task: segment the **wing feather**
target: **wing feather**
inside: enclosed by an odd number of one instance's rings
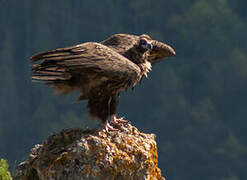
[[[33,65],[32,70],[33,74],[32,79],[37,80],[45,81],[47,77],[47,81],[62,80],[68,80],[72,77],[76,75],[77,76],[81,74],[95,77],[91,80],[100,80],[102,76],[117,81],[122,81],[131,82],[129,86],[135,86],[138,80],[140,73],[140,68],[134,63],[118,53],[104,45],[94,42],[87,42],[79,45],[66,48],[62,48],[37,54],[31,57],[30,60],[32,62],[40,61],[42,63]],[[94,75],[97,73],[99,75]]]

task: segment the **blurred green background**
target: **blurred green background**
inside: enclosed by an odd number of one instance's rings
[[[38,52],[72,45],[89,41],[100,41],[116,33],[127,33],[139,35],[145,33],[150,35],[155,39],[168,43],[176,50],[177,56],[163,61],[154,66],[149,78],[144,80],[133,92],[121,94],[119,109],[119,115],[124,116],[141,130],[147,133],[155,133],[157,137],[159,158],[159,165],[164,176],[169,180],[247,180],[247,174],[247,124],[246,119],[247,91],[247,2],[242,0],[172,0],[129,0],[93,0],[89,1],[81,0],[41,0],[0,0],[0,158],[7,159],[13,172],[18,163],[26,159],[30,150],[35,144],[40,143],[52,133],[57,132],[64,128],[77,127],[94,127],[93,121],[89,120],[86,109],[86,103],[73,103],[76,95],[62,96],[54,96],[51,89],[42,84],[32,83],[30,79],[30,65],[28,59],[33,54]]]

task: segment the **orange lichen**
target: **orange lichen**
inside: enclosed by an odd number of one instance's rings
[[[153,180],[158,179],[162,179],[161,172],[158,166],[158,157],[155,136],[152,134],[145,134],[140,132],[133,126],[128,124],[122,127],[121,131],[114,132],[96,131],[88,131],[86,133],[78,129],[74,130],[72,129],[63,131],[59,134],[48,138],[42,146],[40,152],[33,156],[31,166],[35,169],[39,177],[46,179],[60,177],[65,174],[74,179],[115,179],[121,177],[120,179],[148,179]]]

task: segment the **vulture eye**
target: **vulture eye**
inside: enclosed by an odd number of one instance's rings
[[[146,46],[147,45],[147,41],[145,39],[141,39],[140,42],[141,47],[142,46]]]
[[[149,41],[148,43],[146,39],[140,39],[139,45],[141,46],[139,47],[143,47],[141,48],[148,50],[146,49],[150,49],[151,50],[153,46],[152,45]]]

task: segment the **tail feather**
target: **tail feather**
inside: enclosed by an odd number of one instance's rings
[[[43,67],[40,65],[33,65],[32,70],[32,81],[37,82],[42,82],[48,85],[54,89],[55,94],[65,94],[69,93],[78,89],[78,87],[77,86],[73,86],[70,81],[72,76],[71,75],[66,69],[59,68],[59,69],[55,67]]]

